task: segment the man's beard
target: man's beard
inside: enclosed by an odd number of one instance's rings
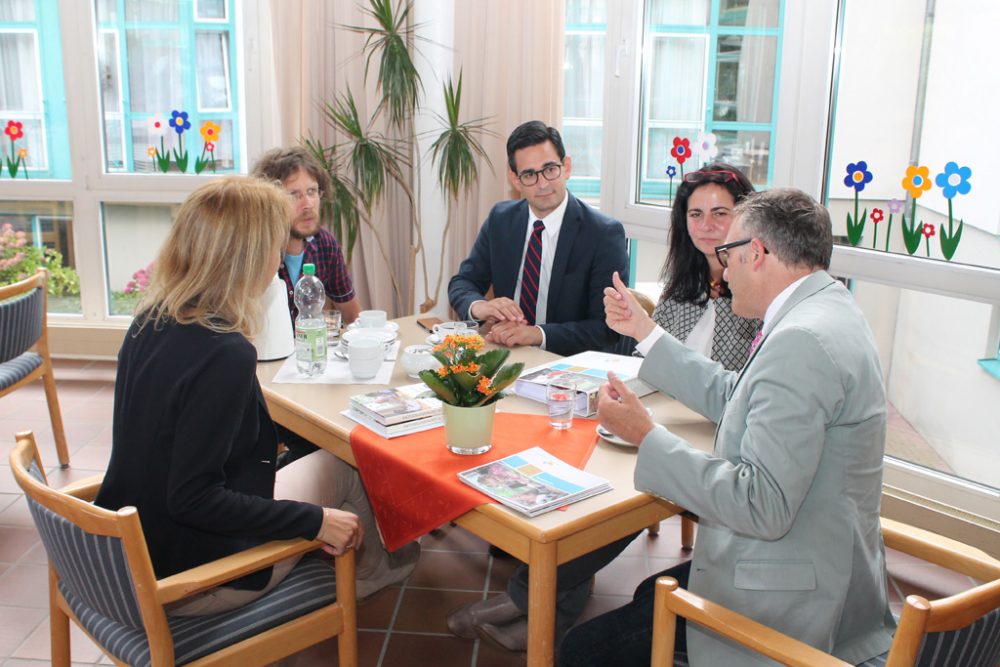
[[[316,218],[309,221],[311,225],[311,231],[304,233],[298,230],[296,224],[293,224],[290,229],[290,237],[294,239],[303,240],[307,239],[311,236],[314,236],[318,231],[320,226]]]

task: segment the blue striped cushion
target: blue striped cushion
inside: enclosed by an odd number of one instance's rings
[[[0,302],[0,364],[19,356],[35,343],[41,335],[42,331],[44,293],[40,289],[36,289],[26,295]]]
[[[217,615],[185,617],[167,617],[174,640],[175,665],[183,665],[234,644],[332,603],[336,598],[334,570],[326,559],[304,558],[277,587],[264,596],[240,608]],[[60,589],[75,613],[89,633],[116,658],[137,667],[150,665],[149,649],[145,633],[114,622],[91,610],[76,597],[69,588],[60,585]]]
[[[0,390],[6,389],[24,378],[42,364],[42,359],[40,355],[32,352],[26,352],[10,360],[0,364]]]
[[[1000,662],[1000,608],[994,610],[965,627],[955,631],[928,634],[924,639],[916,665],[920,667],[996,667]]]
[[[40,535],[50,562],[60,577],[61,585],[74,594],[84,605],[117,622],[133,628],[142,629],[143,625],[121,539],[88,534],[74,524],[28,497],[29,509]]]

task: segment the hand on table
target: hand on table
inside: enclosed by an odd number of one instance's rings
[[[598,405],[597,414],[602,426],[614,434],[632,444],[639,445],[644,437],[653,429],[654,424],[646,409],[639,400],[638,396],[626,386],[614,373],[609,371],[608,376],[609,382],[601,387],[598,394]]]
[[[509,322],[526,323],[524,315],[518,304],[508,297],[499,297],[491,300],[475,302],[470,310],[471,316],[480,321]]]
[[[364,530],[357,515],[350,512],[323,507],[323,522],[316,539],[326,543],[322,550],[335,556],[343,554],[347,549],[359,547],[364,537]]]
[[[656,325],[646,312],[638,303],[625,284],[621,280],[617,271],[613,275],[613,287],[605,287],[603,301],[606,314],[606,325],[618,333],[632,337],[637,341],[641,341],[652,332]]]
[[[524,323],[512,322],[496,322],[485,337],[487,341],[508,347],[527,346],[537,346],[542,344],[542,332],[537,326]]]

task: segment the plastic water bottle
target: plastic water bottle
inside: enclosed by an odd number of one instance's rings
[[[295,321],[295,349],[297,368],[300,373],[309,376],[324,374],[327,363],[327,328],[322,313],[326,295],[322,282],[315,276],[315,264],[308,263],[303,266],[302,275],[296,284],[294,291],[294,301],[298,310],[298,315]]]

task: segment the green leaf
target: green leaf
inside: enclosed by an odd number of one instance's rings
[[[434,371],[424,370],[419,372],[420,379],[443,400],[452,405],[456,405],[458,400],[457,396],[451,388],[446,385]]]
[[[523,370],[524,366],[524,362],[518,362],[501,368],[493,378],[492,386],[498,393],[513,383],[519,376]]]
[[[493,377],[509,356],[510,352],[510,348],[495,348],[481,355],[479,362],[481,365],[481,374],[488,377]]]
[[[858,223],[854,224],[852,216],[849,212],[847,215],[847,223],[848,239],[852,246],[857,246],[860,242],[862,237],[867,215],[867,209],[865,209],[860,218]]]
[[[958,227],[953,236],[949,236],[947,230],[942,226],[940,229],[940,244],[943,256],[950,261],[954,255],[960,242],[965,220],[960,220]]]
[[[919,248],[922,232],[922,224],[918,224],[913,221],[908,225],[906,215],[903,213],[901,228],[904,240],[904,244],[909,255],[913,255]]]
[[[467,372],[460,372],[462,373],[457,373],[452,376],[461,389],[467,392],[471,391],[475,389],[482,375],[478,373],[476,374],[471,374]]]
[[[455,200],[464,189],[471,186],[478,179],[477,157],[485,158],[492,170],[492,163],[482,145],[475,135],[480,133],[496,136],[493,132],[486,129],[485,119],[479,119],[463,123],[459,121],[462,85],[462,73],[460,72],[458,86],[454,87],[451,78],[442,86],[447,116],[435,115],[444,128],[431,145],[431,160],[438,165],[438,181],[442,189]]]
[[[200,158],[196,158],[194,169],[196,174],[200,174],[211,160],[205,159]]]

